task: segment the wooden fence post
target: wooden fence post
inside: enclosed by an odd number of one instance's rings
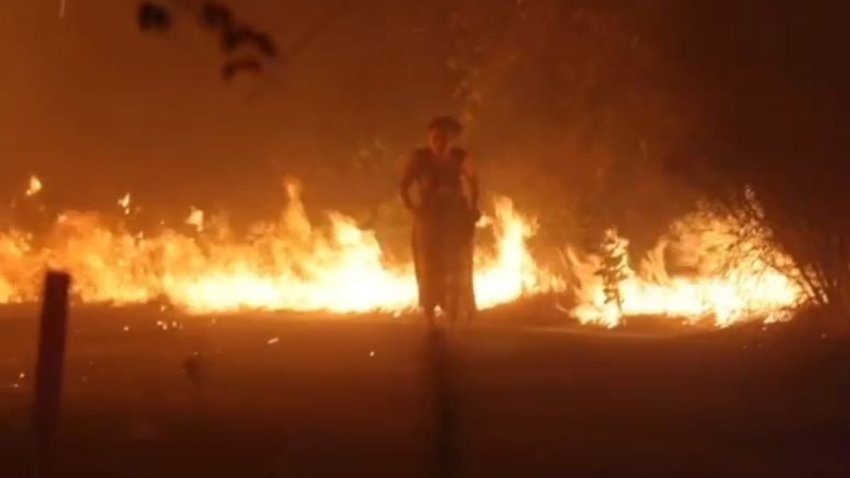
[[[428,332],[428,341],[426,345],[429,353],[430,385],[433,394],[434,418],[434,450],[431,474],[434,478],[454,478],[460,474],[460,456],[458,430],[459,399],[454,368],[456,364],[452,359],[451,345],[445,331],[436,326],[430,326]]]
[[[35,434],[37,477],[48,477],[52,475],[54,462],[56,436],[58,428],[63,377],[68,313],[68,301],[71,278],[69,274],[63,272],[49,271],[46,275],[43,294],[34,398],[32,411]]]

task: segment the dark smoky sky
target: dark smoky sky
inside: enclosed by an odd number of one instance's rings
[[[400,158],[423,139],[423,127],[434,114],[457,113],[469,120],[468,144],[482,171],[485,191],[505,193],[519,200],[521,209],[541,215],[542,231],[562,231],[572,241],[581,229],[598,239],[601,226],[615,224],[636,241],[648,246],[676,216],[691,208],[695,197],[686,182],[669,174],[669,158],[688,161],[688,151],[709,144],[708,151],[731,151],[753,137],[779,151],[809,123],[787,105],[823,104],[823,111],[842,103],[829,100],[845,89],[841,74],[846,2],[823,0],[805,4],[791,0],[642,1],[600,0],[235,0],[228,2],[240,20],[273,35],[283,50],[324,19],[331,18],[304,49],[267,69],[263,77],[226,84],[219,75],[224,58],[217,39],[186,14],[176,15],[174,28],[165,35],[143,34],[136,23],[137,0],[68,0],[65,18],[59,18],[60,0],[3,0],[0,4],[0,109],[0,186],[8,199],[21,192],[28,174],[36,173],[46,181],[46,200],[69,207],[107,209],[127,190],[149,211],[185,211],[190,204],[247,218],[272,217],[283,203],[281,181],[285,173],[302,178],[313,209],[339,208],[349,213],[392,202]],[[752,146],[748,159],[765,162],[778,152]],[[819,141],[821,128],[809,127],[805,151]],[[777,135],[776,118],[784,119],[788,132]]]
[[[262,79],[225,84],[218,73],[224,58],[216,40],[187,15],[175,15],[175,29],[166,35],[143,35],[135,24],[135,0],[68,0],[64,20],[58,17],[60,0],[4,0],[0,5],[0,52],[6,63],[0,72],[0,156],[5,171],[0,177],[6,196],[22,188],[29,172],[41,175],[56,199],[73,207],[109,207],[125,190],[134,193],[142,204],[181,207],[195,204],[270,212],[280,206],[282,174],[295,174],[326,197],[337,181],[323,173],[377,140],[391,150],[412,146],[430,116],[459,108],[452,96],[455,81],[446,66],[448,47],[446,9],[437,2],[355,2],[328,24],[310,45],[285,64],[274,65]],[[230,3],[238,17],[256,28],[270,32],[284,47],[342,3],[337,0],[247,0]],[[389,196],[395,184],[380,185]]]

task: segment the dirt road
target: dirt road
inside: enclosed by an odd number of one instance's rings
[[[452,441],[458,476],[481,477],[842,477],[850,476],[850,354],[846,346],[831,339],[789,341],[771,330],[701,334],[602,332],[579,328],[519,326],[493,321],[453,330],[445,338],[447,374],[435,381],[431,344],[426,329],[414,319],[297,317],[268,314],[190,318],[152,308],[112,309],[85,308],[73,311],[63,419],[61,470],[68,477],[431,477],[439,439]],[[30,437],[27,424],[35,343],[34,308],[5,309],[0,316],[0,477],[27,476]],[[439,396],[450,401],[451,436],[438,433]],[[436,393],[434,384],[449,388],[448,393]]]

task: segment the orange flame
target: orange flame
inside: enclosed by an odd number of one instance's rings
[[[66,212],[59,217],[45,249],[33,249],[27,237],[13,231],[0,236],[0,259],[5,259],[0,274],[0,302],[35,300],[36,282],[44,265],[71,271],[75,277],[75,293],[83,302],[121,304],[143,303],[163,299],[191,314],[245,310],[280,310],[348,312],[384,311],[393,312],[411,309],[416,305],[416,285],[411,264],[388,264],[373,231],[361,229],[352,219],[334,211],[328,214],[329,227],[319,229],[308,220],[297,183],[289,181],[286,186],[289,201],[278,222],[256,224],[248,238],[242,241],[223,239],[232,235],[215,231],[202,235],[187,235],[171,229],[150,237],[107,228],[95,213]],[[486,307],[517,299],[524,294],[538,293],[557,285],[556,279],[535,263],[525,247],[525,241],[534,231],[533,223],[515,212],[509,199],[496,200],[496,251],[483,251],[475,257],[479,303]],[[207,231],[203,211],[193,208],[186,222],[199,233]],[[129,192],[117,202],[126,215],[132,210]]]
[[[31,175],[28,181],[28,186],[25,192],[25,196],[30,197],[35,195],[39,193],[43,189],[43,185],[40,179],[35,175]]]
[[[610,327],[620,325],[628,316],[659,316],[685,318],[692,322],[703,319],[712,319],[717,326],[726,326],[735,322],[757,318],[773,321],[788,319],[790,311],[805,301],[804,289],[794,280],[792,262],[769,247],[766,238],[758,233],[758,228],[752,228],[744,238],[739,233],[746,225],[731,217],[722,217],[704,212],[697,212],[675,223],[668,234],[643,261],[639,273],[628,267],[618,285],[621,301],[620,305],[606,299],[601,278],[596,273],[600,268],[602,259],[594,255],[581,256],[569,247],[566,253],[579,282],[576,292],[580,303],[572,312],[582,323],[594,323]],[[691,269],[691,273],[672,276],[667,271],[665,253],[672,254],[676,262]],[[621,247],[624,251],[629,241],[619,238]],[[728,262],[733,250],[739,252]]]
[[[37,248],[32,236],[13,229],[0,234],[0,303],[36,301],[42,271],[47,267],[70,270],[75,276],[75,296],[83,302],[122,305],[162,301],[191,314],[260,310],[326,311],[340,313],[380,311],[397,313],[415,308],[417,291],[411,263],[389,263],[373,231],[360,228],[353,219],[335,211],[327,214],[328,226],[318,227],[308,219],[297,182],[285,183],[289,202],[276,222],[256,224],[242,240],[193,207],[184,223],[193,229],[192,233],[169,228],[150,236],[108,226],[96,213],[66,212],[59,216],[52,231]],[[737,239],[733,232],[743,227],[732,219],[697,212],[677,222],[635,272],[630,266],[617,285],[621,303],[608,302],[598,273],[603,258],[566,248],[568,271],[573,280],[576,304],[570,313],[584,323],[595,323],[610,327],[622,324],[625,317],[641,315],[681,317],[694,321],[712,317],[718,326],[752,318],[781,319],[806,296],[788,271],[788,260],[766,246],[767,238],[752,234],[745,239],[748,253],[725,265],[725,252]],[[566,292],[567,280],[536,262],[525,242],[538,231],[536,222],[518,213],[509,198],[496,198],[493,217],[484,217],[478,227],[492,227],[496,245],[490,250],[475,251],[475,285],[478,304],[485,308],[548,291]],[[125,215],[138,210],[127,193],[117,202]],[[671,273],[666,258],[672,254],[675,265],[686,266],[688,273]],[[620,249],[624,251],[628,241],[620,238]]]

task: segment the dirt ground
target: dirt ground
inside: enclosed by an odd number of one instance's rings
[[[415,477],[438,476],[433,464],[444,456],[454,457],[455,477],[850,477],[850,346],[837,339],[815,335],[801,337],[758,327],[712,332],[653,330],[600,331],[584,327],[521,324],[482,317],[478,324],[453,329],[437,342],[415,318],[362,317],[340,318],[255,314],[193,318],[148,307],[127,309],[85,308],[73,310],[67,365],[59,463],[59,477]],[[8,307],[0,311],[0,477],[30,477],[32,438],[28,422],[36,338],[35,307]]]

